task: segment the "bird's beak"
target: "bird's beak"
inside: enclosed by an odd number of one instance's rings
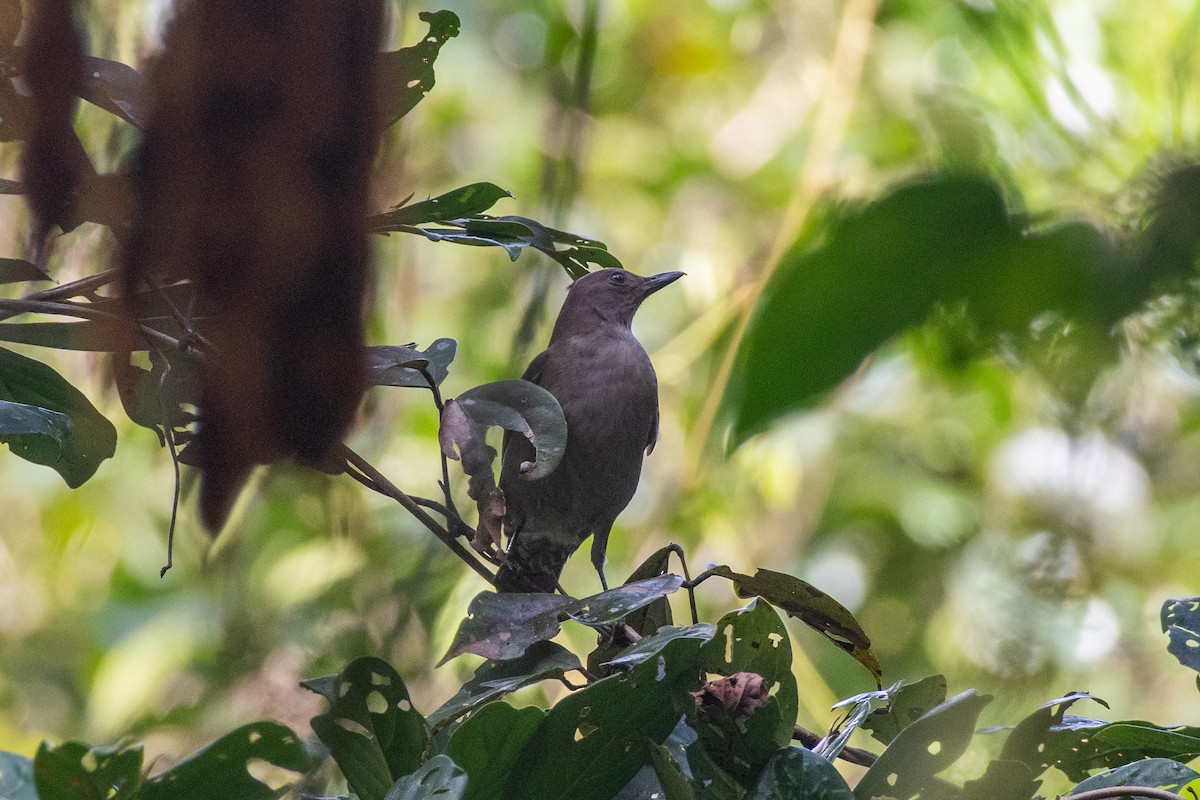
[[[643,298],[661,289],[685,275],[685,273],[680,271],[672,271],[658,274],[648,277],[642,285]]]

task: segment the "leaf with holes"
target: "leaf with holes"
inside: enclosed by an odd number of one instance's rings
[[[280,792],[256,778],[247,770],[251,762],[264,761],[270,765],[297,773],[305,771],[310,765],[310,759],[302,741],[287,727],[274,722],[263,721],[245,725],[232,731],[165,772],[147,781],[137,796],[138,800],[208,800],[215,797],[245,800],[269,800],[279,796]]]
[[[143,758],[141,746],[123,750],[109,747],[90,748],[81,742],[69,741],[56,747],[44,742],[40,746],[32,764],[38,800],[131,800],[137,793]]]
[[[487,211],[499,200],[513,196],[509,191],[490,183],[480,182],[456,189],[431,199],[407,205],[402,204],[367,218],[371,232],[384,232],[397,230],[402,226],[446,221],[473,216]]]
[[[564,609],[577,601],[565,596],[539,593],[505,593],[482,592],[472,600],[468,609],[468,616],[461,622],[448,652],[440,661],[438,666],[463,653],[472,653],[493,660],[506,660],[520,657],[532,644],[553,638],[560,630],[559,615]]]
[[[436,385],[440,385],[448,375],[450,365],[456,355],[457,341],[449,338],[436,339],[425,352],[417,350],[412,346],[372,346],[367,348],[370,385],[421,388],[430,389],[429,381],[424,373],[428,373]]]
[[[1168,651],[1183,665],[1200,672],[1200,596],[1166,600],[1160,613],[1162,629],[1169,637]]]
[[[1138,761],[1094,775],[1072,787],[1071,794],[1078,794],[1085,791],[1111,787],[1130,786],[1153,787],[1180,794],[1186,785],[1200,777],[1200,773],[1174,760],[1166,758],[1152,758]]]
[[[565,610],[572,619],[592,627],[602,627],[614,624],[625,616],[677,591],[683,583],[683,577],[672,574],[667,574],[623,585],[580,600]]]
[[[768,698],[760,708],[727,708],[719,704],[701,704],[690,723],[699,735],[701,746],[718,766],[744,785],[753,785],[763,767],[778,748],[789,744],[796,720],[798,701],[796,680],[791,670],[792,658],[788,635],[781,619],[769,604],[755,599],[743,608],[726,614],[716,625],[716,636],[701,648],[702,668],[706,674],[732,677],[749,674],[762,677],[762,694]]]
[[[456,729],[446,747],[446,754],[464,769],[469,778],[464,800],[503,800],[501,792],[526,744],[545,717],[545,712],[535,707],[516,709],[504,702],[492,702],[482,707]]]
[[[674,624],[669,600],[664,596],[653,601],[647,605],[631,612],[624,617],[623,622],[642,637],[649,637],[664,627]],[[593,674],[604,676],[613,672],[610,666],[625,647],[624,643],[615,643],[612,637],[600,637],[597,647],[588,654],[587,667]],[[669,546],[657,550],[633,571],[624,583],[627,584],[666,574],[673,549]]]
[[[443,44],[459,34],[460,22],[458,17],[450,11],[443,10],[435,12],[419,12],[419,19],[430,27],[421,42],[409,47],[379,54],[376,69],[377,99],[381,128],[386,128],[405,116],[433,88],[435,81],[433,66]]]
[[[645,741],[660,745],[674,729],[681,715],[693,704],[689,692],[697,687],[700,641],[682,638],[671,643],[657,658],[641,664],[628,675],[607,677],[561,699],[549,712],[528,741],[514,767],[501,795],[508,800],[611,800],[649,760]]]
[[[418,769],[429,741],[429,735],[425,721],[413,707],[403,681],[391,666],[378,658],[363,657],[353,660],[340,674],[303,682],[302,686],[323,696],[330,702],[330,711],[312,719],[312,729],[329,749],[351,788],[363,800],[382,800],[396,780]]]
[[[1080,750],[1081,745],[1089,745],[1090,733],[1108,723],[1102,721],[1070,716],[1065,713],[1073,704],[1082,700],[1093,700],[1107,707],[1105,701],[1083,692],[1074,692],[1045,703],[1019,723],[1007,738],[1000,756],[1001,760],[1023,763],[1031,769],[1036,778],[1052,765],[1060,766],[1073,780],[1082,780],[1087,773],[1073,766],[1074,761],[1088,759],[1098,754],[1094,747],[1086,746]]]
[[[823,591],[796,577],[766,569],[758,569],[753,577],[734,572],[728,566],[719,566],[708,570],[713,574],[733,581],[736,593],[741,597],[758,596],[814,629],[849,654],[872,674],[878,688],[882,688],[882,674],[879,661],[870,648],[870,640],[849,610]]]
[[[915,682],[900,684],[888,693],[887,707],[874,710],[863,722],[862,727],[870,731],[873,738],[887,746],[899,732],[933,708],[945,701],[947,692],[947,682],[943,675],[938,674],[926,677]]]
[[[452,698],[428,716],[427,720],[434,732],[462,715],[490,703],[511,692],[543,680],[563,678],[567,672],[578,669],[581,665],[577,656],[554,642],[540,641],[532,644],[520,657],[507,660],[489,660],[477,668],[472,679],[466,682]]]
[[[855,796],[861,800],[879,796],[911,798],[929,785],[937,774],[957,760],[967,748],[972,738],[979,714],[992,698],[970,690],[947,700],[901,731],[864,775],[854,790]]]
[[[831,762],[802,747],[790,746],[779,750],[766,765],[748,800],[775,800],[780,797],[792,800],[854,800],[854,795],[840,774]]]
[[[446,755],[440,754],[432,757],[413,773],[400,779],[386,795],[385,800],[460,800],[464,795],[468,782],[467,773]]]
[[[0,347],[0,400],[36,407],[70,417],[71,425],[60,441],[42,434],[18,435],[0,435],[0,441],[6,442],[14,454],[26,460],[53,468],[71,488],[76,488],[92,476],[102,461],[112,456],[116,445],[116,431],[112,424],[95,409],[85,396],[47,365]]]

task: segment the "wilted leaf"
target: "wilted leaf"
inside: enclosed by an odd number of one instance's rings
[[[787,574],[764,569],[758,569],[753,577],[734,572],[725,565],[711,568],[710,573],[733,581],[736,593],[741,597],[758,596],[817,631],[848,653],[871,673],[878,687],[882,687],[882,673],[878,660],[870,648],[870,640],[850,612],[833,598],[805,581]]]
[[[434,341],[426,351],[419,351],[409,346],[372,346],[367,348],[368,364],[370,369],[369,378],[370,385],[422,388],[429,388],[429,382],[421,370],[429,373],[437,386],[448,376],[449,367],[456,354],[457,343],[454,339],[442,338]]]
[[[453,12],[442,10],[434,12],[420,12],[418,18],[429,25],[429,30],[422,41],[410,47],[380,54],[376,65],[376,89],[379,119],[381,128],[390,126],[407,114],[433,88],[435,81],[433,65],[442,46],[450,39],[459,35],[460,20]]]
[[[94,474],[100,463],[115,453],[116,429],[91,404],[87,398],[47,365],[0,347],[0,400],[33,406],[62,414],[70,418],[71,424],[60,442],[55,438],[44,435],[18,436],[0,436],[20,458],[55,469],[71,488],[78,487]]]
[[[170,769],[149,780],[137,795],[138,800],[210,800],[217,797],[244,800],[270,800],[280,793],[254,777],[248,769],[251,762],[264,761],[277,767],[299,773],[308,769],[310,760],[303,743],[289,728],[274,722],[263,721],[245,725],[232,731]]]
[[[791,746],[779,750],[765,766],[753,792],[748,795],[748,800],[777,800],[782,797],[791,800],[854,800],[854,795],[838,771],[829,761],[802,747]]]
[[[0,284],[31,281],[44,281],[51,280],[50,276],[30,262],[21,259],[4,258],[0,260]]]
[[[548,679],[561,679],[569,671],[577,669],[581,666],[577,656],[554,642],[540,641],[531,644],[521,656],[507,660],[489,660],[476,669],[474,676],[448,701],[428,716],[427,721],[434,730],[467,713],[521,688]]]
[[[944,702],[901,731],[864,775],[855,788],[855,796],[861,800],[878,796],[909,798],[921,791],[930,783],[934,776],[957,760],[968,747],[980,712],[993,699],[987,695],[979,695],[970,690]]]
[[[138,793],[143,754],[140,746],[122,750],[109,747],[90,748],[81,742],[69,741],[56,747],[44,742],[40,745],[33,763],[38,800],[132,800]]]
[[[396,780],[414,771],[420,766],[429,738],[425,721],[413,707],[402,679],[386,662],[374,657],[361,657],[351,662],[339,675],[303,682],[302,686],[324,696],[330,703],[330,710],[312,720],[312,729],[327,746],[352,789],[363,800],[383,800]]]
[[[502,789],[527,742],[544,719],[545,712],[535,707],[516,709],[504,702],[493,702],[484,706],[458,727],[446,747],[446,755],[463,768],[469,777],[467,790],[464,794],[465,800],[503,800]]]
[[[1200,596],[1168,600],[1164,603],[1160,614],[1162,629],[1169,637],[1168,651],[1177,658],[1181,664],[1194,670],[1200,671]]]
[[[449,650],[438,665],[464,653],[472,653],[493,660],[505,660],[520,657],[532,644],[553,638],[560,631],[559,615],[564,609],[579,601],[565,596],[543,593],[504,593],[482,592],[471,601],[467,618],[462,621]]]
[[[464,795],[468,780],[467,773],[446,755],[440,754],[432,757],[413,773],[399,779],[387,794],[384,800],[460,800]]]
[[[123,63],[94,57],[85,57],[83,61],[84,73],[82,88],[79,97],[141,129],[147,121],[145,106],[148,95],[148,89],[145,78],[133,68]]]
[[[690,703],[688,692],[697,687],[699,641],[680,638],[669,645],[657,658],[641,664],[628,675],[607,677],[560,700],[547,714],[523,750],[501,795],[508,800],[610,800],[649,760],[645,740],[658,745],[667,738]]]
[[[943,675],[937,674],[909,683],[901,683],[888,692],[887,706],[874,711],[862,722],[862,727],[870,731],[873,738],[887,746],[899,732],[933,708],[945,701],[947,690],[947,682]]]
[[[442,437],[443,451],[452,456],[453,450],[447,447],[452,443],[461,448],[470,447],[480,440],[488,427],[496,426],[525,436],[533,445],[536,451],[535,462],[522,464],[522,477],[532,480],[546,476],[558,465],[566,448],[567,434],[566,422],[557,399],[545,389],[526,380],[505,380],[482,385],[469,390],[455,398],[456,405],[474,424],[474,428],[456,426],[448,431],[448,437]]]
[[[509,191],[490,183],[482,182],[468,185],[427,200],[407,205],[400,205],[371,216],[367,222],[372,232],[384,232],[396,230],[405,225],[411,226],[434,222],[443,222],[482,214],[500,200],[514,196]]]

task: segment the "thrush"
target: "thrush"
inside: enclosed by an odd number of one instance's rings
[[[524,436],[507,432],[503,440],[500,486],[506,501],[504,528],[509,538],[506,563],[497,573],[496,590],[503,592],[554,592],[566,560],[592,535],[591,560],[607,590],[604,566],[608,540],[614,520],[629,503],[638,485],[644,455],[651,453],[658,436],[659,412],[656,374],[649,357],[630,329],[635,313],[647,297],[681,277],[683,272],[666,272],[646,278],[616,267],[595,271],[573,282],[557,319],[547,349],[534,358],[522,377],[548,390],[560,402],[567,424],[567,445],[561,461],[553,473],[533,481],[521,476],[521,464],[535,460],[533,446]]]

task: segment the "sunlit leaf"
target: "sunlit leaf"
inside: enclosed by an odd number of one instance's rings
[[[309,767],[310,759],[302,741],[289,728],[274,722],[263,721],[245,725],[232,731],[170,769],[149,780],[138,795],[138,800],[208,800],[215,797],[236,797],[240,800],[269,800],[278,796],[280,792],[256,778],[248,769],[252,763],[261,761],[292,772],[301,773]]]
[[[956,761],[967,748],[972,738],[979,714],[992,698],[970,690],[947,700],[901,731],[865,774],[855,788],[854,793],[859,800],[868,800],[873,797],[911,797],[924,789],[937,774]]]
[[[372,215],[368,220],[371,231],[382,232],[396,230],[405,225],[413,226],[431,222],[442,222],[482,214],[500,200],[514,196],[509,191],[490,183],[482,182],[468,185],[427,200],[400,206]]]
[[[71,425],[61,443],[46,435],[0,436],[14,454],[31,462],[49,466],[60,474],[69,487],[75,488],[92,476],[102,461],[112,456],[116,445],[116,432],[112,424],[97,411],[87,398],[47,365],[0,347],[0,400],[29,405],[63,414],[70,418]]]
[[[329,749],[351,788],[363,800],[383,800],[396,780],[415,771],[421,763],[429,738],[426,722],[412,706],[405,684],[392,667],[378,658],[363,657],[353,660],[339,675],[303,682],[302,686],[323,695],[330,703],[330,710],[312,720],[312,728]]]
[[[484,706],[457,728],[446,747],[446,754],[464,769],[469,778],[464,800],[503,800],[502,790],[525,746],[545,717],[545,711],[532,707],[516,709],[503,702],[493,702]]]

